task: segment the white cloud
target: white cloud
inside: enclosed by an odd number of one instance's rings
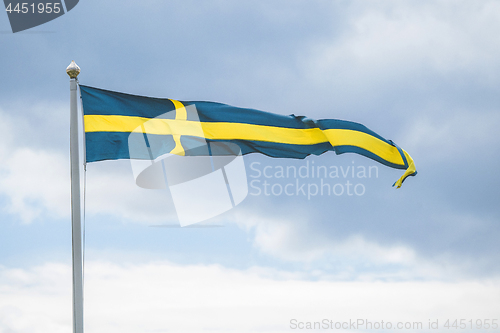
[[[19,217],[24,224],[45,217],[70,218],[70,168],[69,153],[64,153],[50,146],[43,148],[38,147],[37,138],[46,141],[44,125],[34,121],[30,123],[25,118],[13,117],[0,110],[0,175],[0,193],[7,198],[6,211]],[[167,194],[152,190],[143,190],[135,185],[128,161],[114,162],[107,161],[88,165],[89,170],[87,185],[87,213],[112,215],[117,217],[148,224],[176,220],[175,212],[169,205],[170,199]],[[44,110],[44,106],[34,105],[33,112],[38,113]],[[25,139],[28,133],[31,139]]]
[[[49,331],[59,333],[67,331],[71,326],[71,272],[67,265],[49,263],[42,266],[34,267],[27,270],[21,269],[9,269],[0,266],[0,332],[45,332]]]
[[[90,262],[86,264],[85,297],[86,332],[114,333],[165,331],[186,332],[282,332],[289,331],[290,320],[294,318],[300,321],[320,321],[324,319],[339,321],[362,319],[390,322],[422,321],[425,326],[429,319],[439,319],[442,326],[445,318],[495,318],[500,289],[498,281],[464,281],[456,283],[430,282],[369,282],[307,281],[291,277],[283,278],[278,272],[272,277],[265,277],[256,269],[245,271],[230,270],[217,266],[180,266],[165,262],[156,262],[137,265],[102,262]],[[69,266],[58,264],[46,264],[28,269],[0,268],[0,332],[66,332],[71,330],[71,279]]]
[[[2,174],[0,178],[0,191],[9,198],[10,203],[7,207],[9,213],[18,215],[26,223],[45,216],[53,216],[61,218],[68,218],[70,213],[70,186],[69,163],[68,157],[56,151],[36,150],[28,148],[13,148],[3,160],[1,168]],[[175,212],[171,206],[169,197],[165,191],[145,190],[136,186],[127,162],[102,162],[109,164],[101,166],[87,166],[90,170],[87,175],[86,214],[103,214],[147,224],[151,224],[168,221],[172,219],[176,220]]]
[[[17,214],[25,224],[46,213],[50,216],[66,216],[69,211],[69,174],[68,170],[69,164],[62,154],[54,150],[34,149],[18,142],[25,142],[27,134],[36,138],[37,127],[30,126],[25,119],[10,116],[0,111],[2,122],[0,130],[0,192],[10,200],[6,210],[12,214]]]
[[[310,46],[306,72],[322,82],[337,82],[349,85],[356,85],[358,90],[388,83],[393,84],[403,79],[413,81],[418,78],[421,71],[433,68],[437,74],[447,74],[454,73],[480,75],[491,87],[498,83],[498,77],[493,74],[498,67],[498,55],[500,51],[500,37],[495,33],[500,27],[497,17],[500,13],[500,4],[496,1],[483,1],[469,2],[465,1],[413,2],[393,2],[363,2],[362,6],[352,5],[345,30],[340,38],[321,41]]]
[[[309,226],[307,219],[296,217],[293,221],[289,219],[264,218],[247,211],[235,213],[231,220],[253,236],[253,246],[263,254],[290,263],[299,264],[305,268],[306,275],[312,276],[345,280],[382,280],[409,281],[417,279],[451,281],[470,276],[470,271],[474,264],[468,260],[444,253],[431,257],[424,257],[412,247],[404,243],[381,243],[370,239],[367,235],[352,233],[347,236],[337,237],[333,234]],[[444,215],[439,218],[456,219],[456,216]]]
[[[462,110],[457,110],[454,112],[449,111],[439,118],[434,111],[434,117],[424,116],[415,119],[414,123],[411,124],[406,136],[402,142],[409,151],[415,152],[415,156],[419,155],[428,160],[441,161],[446,160],[455,159],[457,154],[476,152],[481,152],[486,153],[491,151],[492,147],[498,147],[500,140],[497,132],[500,125],[500,116],[498,111],[482,112],[469,112]]]
[[[90,164],[87,165],[87,210],[88,214],[100,214],[109,215],[137,223],[149,225],[157,223],[178,223],[172,200],[167,190],[156,190],[144,189],[137,186],[133,177],[129,161],[104,161]]]
[[[9,212],[14,214],[18,214],[24,222],[29,222],[47,212],[51,215],[55,215],[59,217],[69,216],[69,206],[70,202],[69,191],[69,175],[68,168],[63,164],[69,164],[65,158],[56,152],[44,151],[37,151],[27,148],[23,148],[12,151],[9,155],[3,162],[2,168],[4,175],[0,180],[0,190],[9,196],[11,202],[8,208]]]

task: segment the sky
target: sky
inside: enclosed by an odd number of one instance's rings
[[[0,91],[0,332],[67,332],[71,330],[71,237],[69,147],[69,79],[65,71],[72,59],[81,67],[80,84],[138,95],[186,100],[206,100],[282,114],[302,115],[315,119],[340,119],[359,122],[405,149],[414,159],[419,175],[408,178],[399,190],[391,186],[403,173],[356,154],[310,156],[304,160],[274,159],[256,154],[244,155],[250,195],[235,208],[207,221],[211,228],[180,228],[169,190],[148,190],[136,186],[129,161],[106,161],[87,164],[85,206],[85,332],[277,332],[304,331],[308,322],[351,323],[343,331],[404,331],[433,332],[463,318],[465,332],[483,331],[487,324],[500,323],[498,308],[500,304],[500,178],[495,168],[500,162],[500,3],[496,1],[327,1],[313,0],[233,1],[83,0],[71,12],[40,26],[13,35],[6,13],[0,15],[1,78]],[[279,188],[291,184],[321,185],[322,179],[330,184],[359,184],[358,193],[277,195],[264,191],[264,181]],[[369,177],[348,174],[334,178],[276,177],[278,168],[317,166],[377,170]],[[322,326],[307,331],[333,330]]]

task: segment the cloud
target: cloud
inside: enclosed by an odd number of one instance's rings
[[[48,263],[42,266],[38,266],[27,269],[9,269],[0,266],[0,331],[8,333],[13,332],[44,332],[49,331],[61,333],[71,328],[71,272],[68,266],[56,263]]]
[[[0,168],[3,175],[0,179],[0,193],[7,197],[10,202],[5,206],[8,213],[16,215],[26,224],[45,217],[68,218],[70,213],[70,181],[68,156],[55,151],[47,150],[36,150],[28,148],[13,148],[3,160],[3,164]],[[166,191],[143,190],[136,186],[129,166],[128,162],[109,162],[104,166],[89,166],[90,171],[87,176],[86,210],[88,214],[109,215],[127,220],[149,224],[165,221],[175,217],[173,207],[169,207],[170,199]]]
[[[466,110],[449,110],[444,114],[424,115],[416,118],[402,141],[408,150],[420,154],[424,162],[442,163],[454,159],[460,159],[464,156],[469,156],[472,154],[480,154],[483,160],[491,159],[495,159],[495,156],[488,156],[488,152],[495,151],[498,146],[500,141],[497,131],[500,125],[500,116],[497,111],[492,111],[474,112]]]
[[[2,168],[7,176],[0,178],[0,187],[2,192],[10,197],[10,204],[8,208],[9,213],[19,215],[22,221],[26,223],[40,217],[45,213],[59,217],[64,217],[69,216],[69,177],[68,168],[63,166],[68,162],[61,155],[54,152],[46,151],[37,151],[26,148],[22,148],[11,153],[9,157],[5,159]]]
[[[362,219],[370,220],[364,224],[374,225],[364,212],[368,211],[365,205],[376,204],[378,200],[367,202],[360,198],[355,202],[336,200],[335,216],[330,220],[321,208],[332,204],[331,198],[320,198],[305,203],[301,198],[282,198],[248,197],[246,203],[212,221],[235,223],[250,235],[253,246],[264,256],[285,263],[298,263],[302,271],[314,266],[320,274],[332,275],[345,279],[372,278],[410,280],[416,278],[431,279],[446,279],[450,273],[461,276],[474,265],[469,258],[460,263],[457,256],[464,248],[492,249],[487,241],[480,246],[463,244],[462,236],[489,229],[493,235],[492,223],[484,220],[472,211],[466,216],[457,212],[444,211],[435,207],[426,213],[416,213],[414,219],[425,219],[417,223],[419,229],[440,228],[441,236],[434,239],[426,235],[417,236],[393,231],[392,222],[377,223],[377,232],[363,224]],[[67,153],[48,145],[45,149],[19,139],[23,133],[32,133],[33,137],[41,136],[40,129],[31,122],[21,121],[3,113],[0,149],[2,159],[0,183],[0,191],[8,201],[3,208],[26,223],[45,218],[69,218],[70,206],[69,162]],[[168,191],[143,189],[136,187],[128,161],[107,161],[87,165],[86,219],[110,218],[121,222],[148,225],[177,223],[175,209]],[[466,111],[443,119],[440,127],[425,118],[415,124],[406,139],[406,144],[422,158],[418,160],[423,164],[456,158],[463,148],[473,149],[476,144],[486,148],[495,139],[496,116],[492,114],[474,116]],[[407,210],[400,201],[405,199],[404,193],[398,193],[401,198],[386,197],[382,201],[390,200]],[[483,260],[474,264],[487,266],[492,254],[483,253]],[[440,197],[441,204],[448,202],[453,211],[454,200]],[[437,152],[432,148],[435,141],[441,143]],[[472,131],[462,134],[460,130],[466,127]],[[440,150],[446,153],[445,157],[437,155]],[[408,217],[407,224],[411,225],[412,220]],[[454,233],[448,232],[453,227]],[[382,231],[383,237],[377,236]]]
[[[444,277],[452,272],[464,272],[473,258],[492,267],[496,261],[498,209],[496,205],[498,178],[495,174],[497,138],[498,57],[500,41],[497,35],[499,6],[497,1],[457,2],[374,2],[354,1],[347,3],[276,2],[256,5],[219,1],[201,7],[192,2],[150,2],[139,9],[131,2],[126,6],[117,6],[118,2],[108,2],[99,12],[94,9],[101,5],[94,1],[78,9],[71,24],[64,18],[49,23],[58,33],[4,37],[7,66],[1,69],[3,79],[2,122],[0,126],[0,192],[6,200],[3,208],[26,223],[38,219],[69,216],[68,104],[59,100],[67,85],[64,69],[73,57],[82,67],[81,83],[139,94],[190,99],[209,99],[286,114],[293,113],[326,118],[342,118],[361,122],[398,143],[414,157],[420,174],[403,189],[390,194],[381,188],[354,202],[318,200],[308,202],[278,198],[248,198],[253,213],[237,223],[251,234],[253,244],[263,255],[285,262],[320,263],[349,272],[344,277],[359,278],[371,272],[378,277],[417,278]],[[176,219],[168,193],[139,189],[134,185],[127,161],[94,163],[88,166],[87,216],[98,219],[104,217],[126,223],[159,224]],[[464,264],[455,264],[459,256],[467,257]],[[79,45],[71,45],[74,35],[79,37]],[[88,26],[88,18],[94,18],[95,25]],[[54,100],[42,102],[48,96]]]
[[[165,262],[150,262],[137,265],[99,261],[87,263],[85,285],[85,323],[87,331],[98,332],[145,332],[169,330],[179,332],[284,332],[290,330],[290,320],[307,321],[319,321],[326,319],[338,322],[361,319],[374,321],[407,322],[421,321],[426,326],[429,320],[439,319],[442,326],[446,318],[495,318],[499,284],[497,280],[466,281],[450,284],[438,282],[344,282],[324,280],[313,282],[290,276],[283,277],[279,271],[254,268],[246,271],[231,270],[216,265],[206,266],[201,265],[181,266]],[[71,278],[69,266],[55,263],[48,263],[27,269],[0,268],[0,332],[61,332],[71,330]]]
[[[492,32],[500,25],[495,18],[500,11],[500,7],[497,1],[483,1],[472,3],[463,1],[453,2],[394,2],[374,2],[360,6],[358,1],[351,4],[351,9],[344,33],[340,38],[325,40],[309,50],[311,57],[309,63],[314,73],[325,79],[347,74],[356,74],[350,82],[358,85],[363,82],[373,83],[374,78],[379,82],[412,77],[419,71],[431,68],[439,74],[447,74],[458,71],[462,74],[479,74],[493,79],[490,72],[499,65],[496,56],[500,49],[500,39]],[[336,72],[335,76],[327,75]]]
[[[177,218],[170,194],[167,190],[153,190],[140,188],[135,183],[129,161],[107,161],[94,163],[87,165],[87,206],[89,214],[98,215],[106,215],[116,217],[128,221],[149,225],[157,223],[163,223],[173,220],[177,222]]]
[[[336,234],[330,230],[319,229],[307,219],[296,217],[293,221],[283,218],[269,218],[258,216],[247,211],[235,213],[232,220],[252,235],[253,246],[262,254],[279,260],[284,263],[288,263],[308,276],[320,276],[344,280],[382,280],[395,281],[430,280],[452,281],[476,276],[471,271],[475,265],[484,266],[484,262],[477,261],[446,251],[435,251],[430,255],[402,240],[381,240],[366,233],[352,231],[347,234]],[[465,219],[470,227],[470,221]]]
[[[39,148],[31,146],[27,137],[31,136],[35,141],[39,136],[43,140],[43,136],[38,135],[43,131],[43,122],[35,126],[26,119],[15,116],[11,116],[0,110],[2,121],[0,132],[0,158],[1,162],[0,169],[0,193],[7,197],[9,202],[6,208],[8,213],[18,215],[23,222],[27,223],[45,214],[58,217],[69,215],[69,162],[65,156],[52,147]]]
[[[67,108],[60,106],[51,109],[44,103],[32,105],[29,109],[30,117],[20,117],[14,112],[7,112],[0,110],[0,173],[0,194],[7,199],[4,209],[7,213],[16,216],[24,223],[28,223],[45,218],[70,218],[70,190],[69,129],[64,136],[54,123],[64,126],[60,111],[66,112]],[[163,192],[139,189],[135,184],[128,161],[110,161],[103,163],[95,163],[88,166],[87,189],[87,214],[111,215],[130,220],[149,224],[174,218],[173,211],[169,205],[171,200],[166,191]],[[8,109],[19,111],[23,106],[17,105]]]

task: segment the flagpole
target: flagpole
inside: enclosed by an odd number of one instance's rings
[[[70,148],[71,182],[71,201],[72,223],[72,241],[73,285],[73,333],[83,333],[83,263],[81,213],[80,184],[80,161],[78,121],[79,117],[78,113],[77,98],[77,77],[80,73],[80,69],[73,60],[66,70],[67,73],[70,77]]]

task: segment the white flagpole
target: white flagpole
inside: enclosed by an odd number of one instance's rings
[[[71,200],[72,222],[72,251],[73,273],[73,333],[83,333],[83,263],[81,213],[80,186],[80,161],[78,121],[79,117],[78,112],[77,99],[77,77],[80,73],[80,69],[73,60],[66,70],[67,73],[70,77],[70,149],[71,171]]]

